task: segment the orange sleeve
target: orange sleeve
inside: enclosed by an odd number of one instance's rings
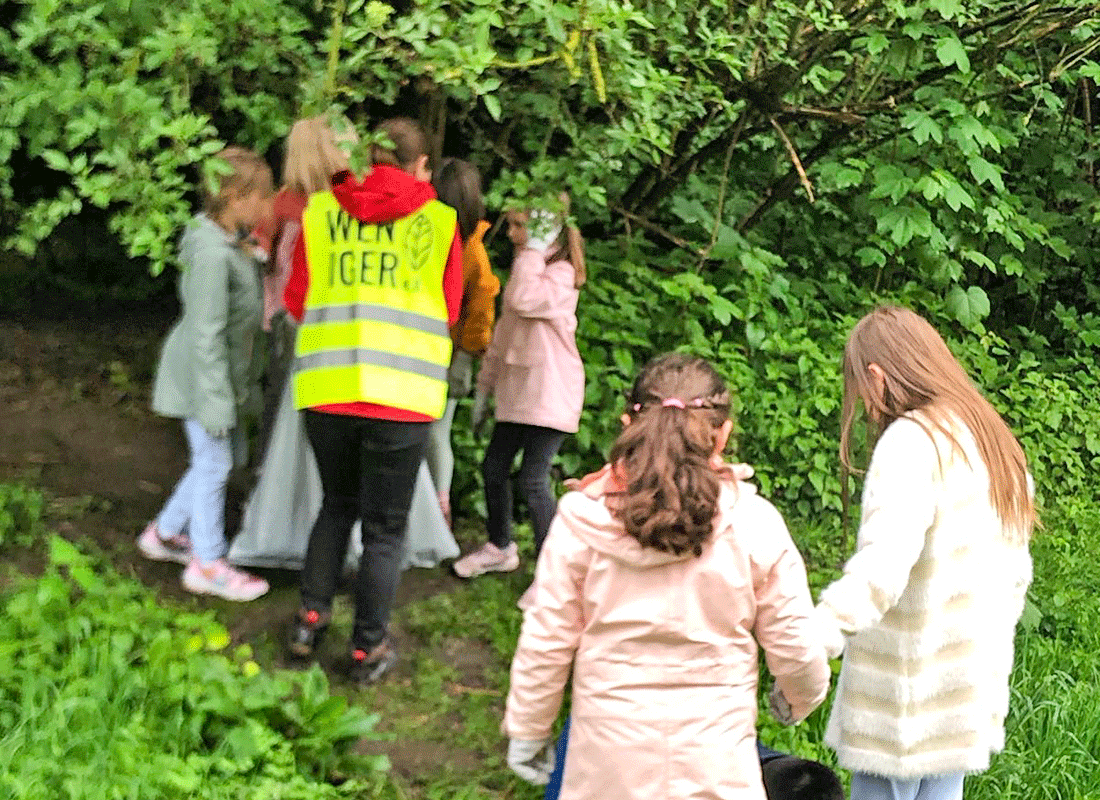
[[[462,325],[459,341],[461,349],[473,354],[483,354],[489,345],[495,318],[495,299],[500,291],[500,282],[492,272],[487,252],[482,239],[485,232],[490,226],[488,222],[482,221],[468,240],[463,255],[464,283]]]

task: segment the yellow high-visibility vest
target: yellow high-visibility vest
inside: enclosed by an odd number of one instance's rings
[[[374,403],[441,418],[447,400],[447,372],[453,345],[448,330],[448,313],[442,283],[456,224],[455,210],[433,199],[412,214],[390,223],[361,223],[341,207],[331,191],[311,194],[301,224],[309,275],[303,318],[297,332],[294,383],[295,404],[298,409],[358,401]]]

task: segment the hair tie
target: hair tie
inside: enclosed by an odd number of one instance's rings
[[[662,401],[661,405],[666,408],[671,407],[682,409],[686,409],[685,403],[681,400],[677,398],[667,398]]]

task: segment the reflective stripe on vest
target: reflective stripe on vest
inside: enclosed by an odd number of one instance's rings
[[[298,330],[294,378],[295,406],[299,408],[350,402],[370,402],[439,418],[445,409],[451,348],[442,280],[455,230],[455,210],[433,200],[409,216],[382,224],[360,222],[343,210],[331,192],[312,194],[303,217],[303,232],[309,276],[304,316]]]

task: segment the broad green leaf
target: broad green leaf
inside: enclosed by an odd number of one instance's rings
[[[946,306],[948,310],[959,322],[968,327],[973,327],[988,315],[990,310],[989,300],[984,290],[976,286],[972,286],[965,290],[956,284],[950,291],[946,299]]]
[[[1001,175],[1001,168],[991,163],[980,156],[972,156],[967,162],[972,175],[978,183],[988,183],[999,192],[1004,192],[1005,188]]]
[[[936,47],[936,56],[944,66],[956,65],[962,73],[969,73],[971,68],[970,61],[963,44],[956,36],[952,35],[938,39]]]

